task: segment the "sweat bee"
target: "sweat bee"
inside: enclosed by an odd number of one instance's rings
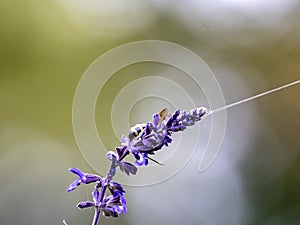
[[[145,123],[143,124],[137,124],[133,127],[130,130],[130,132],[128,136],[130,140],[131,141],[136,138],[137,138],[140,133],[145,129],[146,125]],[[159,117],[159,123],[163,122],[164,120],[168,115],[168,110],[169,109],[165,108],[160,112],[158,113]],[[147,158],[152,161],[160,165],[164,165],[163,164],[159,162],[148,156]]]
[[[138,137],[139,134],[145,129],[146,125],[146,123],[142,123],[144,124],[136,124],[135,126],[131,127],[130,131],[128,136],[131,142],[134,138]],[[158,113],[160,119],[159,122],[160,124],[168,115],[168,110],[169,109],[165,108],[163,110],[159,112],[159,115]]]

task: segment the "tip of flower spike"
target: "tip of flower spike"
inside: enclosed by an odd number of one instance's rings
[[[66,190],[66,192],[70,192],[76,189],[76,186],[77,188],[80,184],[80,179],[78,179],[76,180],[69,185]]]
[[[210,115],[212,111],[204,107],[198,107],[200,108],[196,108],[197,115],[201,118],[205,117]]]
[[[197,107],[197,111],[198,113],[202,112],[204,114],[209,113],[207,112],[211,111],[206,108],[204,107],[199,107],[198,109]]]

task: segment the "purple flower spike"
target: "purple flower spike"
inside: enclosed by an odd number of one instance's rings
[[[137,172],[137,167],[131,163],[123,160],[127,155],[132,154],[136,160],[135,164],[139,166],[147,166],[150,160],[158,164],[164,165],[152,158],[155,153],[162,148],[169,145],[172,141],[171,135],[175,132],[186,130],[187,126],[193,126],[197,121],[201,120],[208,111],[205,107],[201,108],[196,108],[189,111],[184,111],[176,110],[173,114],[169,115],[167,109],[163,109],[159,114],[154,114],[152,122],[143,123],[141,128],[131,137],[131,132],[128,137],[123,135],[121,147],[116,147],[115,152],[111,151],[106,154],[107,158],[111,161],[110,167],[107,172],[106,177],[102,179],[100,176],[96,175],[83,173],[83,172],[76,168],[71,168],[70,171],[78,176],[78,179],[69,185],[66,192],[74,191],[80,184],[87,184],[95,182],[94,191],[92,192],[93,202],[89,201],[85,201],[78,203],[77,207],[81,209],[92,207],[95,209],[92,225],[98,225],[101,211],[105,217],[117,217],[122,213],[127,213],[126,200],[124,197],[125,191],[122,185],[112,180],[116,173],[118,166],[120,170],[128,175],[135,175]],[[106,195],[108,190],[110,195]]]
[[[83,173],[83,172],[78,169],[74,167],[72,168],[70,168],[69,171],[80,177],[68,186],[66,191],[68,192],[72,191],[82,183],[87,184],[94,182],[102,182],[102,178],[101,177],[96,175]]]
[[[194,123],[200,120],[208,111],[205,107],[201,107],[199,108],[193,109],[188,112],[186,111],[181,112],[181,113],[178,118],[178,119],[182,121],[182,125],[185,127],[194,125]]]
[[[136,165],[140,166],[144,165],[148,165],[148,159],[157,162],[148,156],[148,154],[154,155],[156,151],[160,150],[163,146],[168,146],[168,144],[172,142],[171,136],[173,132],[176,132],[185,130],[187,126],[191,126],[201,119],[204,114],[207,113],[207,109],[203,107],[201,108],[197,108],[190,111],[184,111],[176,110],[172,115],[168,116],[162,121],[158,114],[153,115],[153,122],[148,122],[145,127],[145,128],[138,137],[130,141],[128,138],[122,137],[122,151],[118,147],[117,150],[118,154],[123,151],[130,152],[132,153],[136,160]]]

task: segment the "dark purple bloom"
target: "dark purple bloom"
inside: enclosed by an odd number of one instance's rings
[[[68,186],[66,191],[69,192],[74,190],[78,186],[82,183],[87,184],[94,182],[102,182],[102,178],[101,177],[96,175],[83,173],[83,172],[78,169],[74,167],[72,168],[70,168],[69,171],[79,176],[80,177]]]
[[[125,191],[121,184],[118,183],[113,181],[110,181],[108,187],[108,188],[111,192],[113,194],[117,191],[121,194],[125,193]]]
[[[129,151],[128,151],[126,146],[125,145],[121,147],[117,147],[116,150],[116,151],[118,155],[118,160],[120,161],[124,158],[129,154]]]
[[[78,203],[77,207],[81,209],[83,209],[91,207],[97,208],[98,210],[102,210],[104,215],[110,217],[110,216],[114,217],[118,217],[120,213],[125,213],[127,212],[126,201],[123,195],[125,191],[121,185],[119,183],[115,182],[109,182],[109,183],[108,187],[112,194],[108,196],[105,196],[101,203],[101,197],[100,192],[96,188],[93,192],[93,202],[89,201],[85,201]]]
[[[114,217],[118,217],[120,213],[125,213],[127,212],[126,201],[122,194],[118,192],[117,191],[115,195],[111,195],[104,198],[103,204],[101,204],[101,209],[102,209],[105,216],[110,217],[110,216]]]

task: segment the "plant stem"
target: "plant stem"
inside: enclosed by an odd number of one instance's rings
[[[106,182],[102,185],[99,196],[99,201],[101,204],[104,198],[104,196],[107,186]],[[104,179],[106,180],[106,178]]]
[[[100,210],[97,206],[95,209],[95,211],[92,225],[98,225],[98,224],[100,217]]]
[[[99,201],[101,204],[104,198],[105,192],[107,188],[107,185],[115,174],[111,172],[114,171],[115,171],[116,164],[115,163],[115,158],[113,158],[111,164],[110,168],[105,178],[104,177],[104,182],[101,188],[99,195]],[[98,224],[100,217],[100,213],[101,211],[98,206],[97,208],[96,206],[95,210],[94,217],[92,225],[98,225]]]

